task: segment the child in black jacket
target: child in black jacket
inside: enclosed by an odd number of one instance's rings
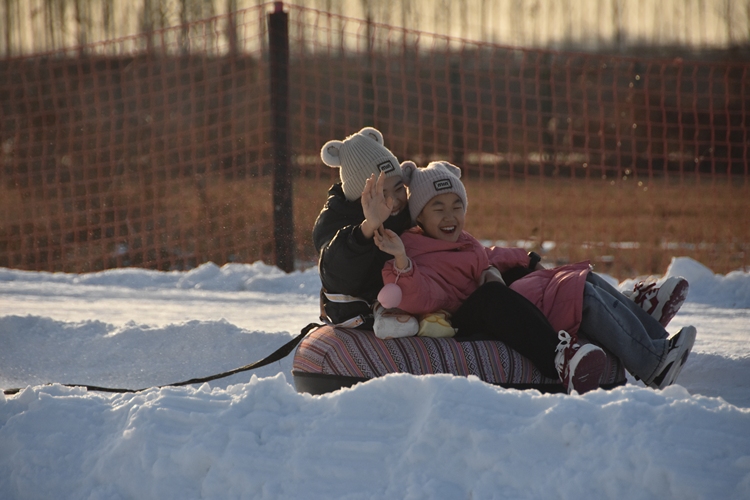
[[[315,223],[313,230],[313,241],[319,256],[319,270],[323,289],[321,293],[321,318],[335,324],[373,329],[372,307],[383,284],[381,270],[391,256],[378,249],[373,240],[374,231],[381,225],[399,234],[413,226],[408,209],[406,190],[402,178],[401,165],[393,154],[384,146],[382,133],[371,127],[366,127],[342,141],[329,141],[322,147],[321,156],[326,165],[340,169],[341,182],[334,184],[329,191],[329,196]]]

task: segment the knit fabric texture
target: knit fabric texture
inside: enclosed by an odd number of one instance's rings
[[[389,149],[384,146],[383,136],[378,130],[371,127],[366,127],[342,141],[335,140],[329,141],[321,148],[321,157],[325,164],[333,168],[339,168],[343,191],[347,200],[354,201],[360,198],[367,179],[373,174],[377,176],[382,172],[388,177],[402,176],[402,169],[397,159]]]
[[[424,168],[419,168],[412,164],[404,164],[403,171],[404,183],[409,187],[409,198],[408,202],[413,224],[424,207],[430,200],[436,196],[447,193],[456,193],[463,202],[465,212],[468,206],[467,194],[464,185],[460,180],[461,174],[460,168],[444,161],[430,163]]]

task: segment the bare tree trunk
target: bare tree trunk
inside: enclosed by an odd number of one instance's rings
[[[83,8],[81,4],[82,0],[74,0],[75,17],[76,25],[77,40],[79,55],[82,56],[84,55],[84,47],[86,44],[86,22],[85,17],[82,11]]]
[[[166,3],[165,4],[165,0],[157,0],[157,7],[156,11],[158,14],[158,23],[154,24],[156,29],[161,29],[171,26],[171,21],[169,11],[170,4]]]
[[[601,21],[604,17],[603,8],[603,2],[597,0],[596,5],[596,18]],[[597,26],[597,45],[601,48],[605,42],[601,26]]]
[[[44,45],[46,49],[50,48],[52,43],[51,40],[52,36],[51,29],[51,23],[52,17],[50,14],[50,10],[51,6],[49,0],[43,0],[44,34]]]
[[[152,0],[143,0],[142,14],[141,19],[141,31],[146,34],[147,52],[150,54],[153,50],[153,31],[154,27],[153,22]]]
[[[363,8],[366,13],[367,58],[368,70],[363,72],[362,81],[362,116],[363,122],[371,126],[375,126],[375,111],[374,102],[375,98],[374,83],[375,74],[374,61],[374,49],[375,37],[372,16],[372,8],[370,0],[361,0]]]
[[[402,49],[405,54],[408,50],[407,45],[407,32],[406,30],[410,28],[409,23],[410,16],[411,10],[410,0],[401,0],[400,9],[400,23],[404,31],[401,32],[402,38]]]
[[[483,42],[490,42],[487,38],[487,23],[491,21],[488,20],[487,5],[486,6],[487,0],[480,0],[480,6],[479,11],[480,17],[479,21],[480,25],[480,40]]]
[[[366,20],[370,23],[372,22],[372,4],[371,0],[360,0],[361,7]]]
[[[724,15],[726,24],[727,36],[727,45],[731,47],[734,43],[733,24],[733,17],[732,0],[725,0],[723,5],[724,9]]]
[[[101,0],[102,26],[103,35],[105,40],[108,40],[114,38],[113,34],[114,25],[113,0]]]
[[[620,0],[612,0],[612,19],[614,30],[615,36],[614,41],[618,51],[622,53],[623,47],[623,38],[621,22],[622,22],[622,15],[620,3]]]
[[[11,8],[12,0],[4,0],[5,42],[5,53],[6,57],[10,57],[12,55],[11,40],[11,33],[13,29],[13,23],[11,13]]]
[[[67,0],[59,0],[56,2],[57,10],[57,19],[59,31],[59,35],[58,39],[59,43],[59,47],[55,48],[62,48],[68,44],[67,38],[69,27],[66,21],[67,17],[68,4]]]
[[[187,2],[190,0],[180,0],[180,22],[181,26],[180,39],[180,48],[183,55],[189,53],[189,20],[187,6]]]
[[[229,45],[229,52],[231,56],[237,55],[238,49],[237,26],[236,22],[237,0],[226,0],[227,20],[227,30]]]

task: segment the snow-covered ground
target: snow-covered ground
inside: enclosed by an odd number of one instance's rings
[[[277,348],[317,318],[319,279],[315,269],[287,274],[264,264],[216,266],[210,263],[188,272],[157,272],[130,268],[83,275],[38,273],[0,269],[0,388],[25,388],[15,396],[0,395],[0,499],[237,498],[328,499],[332,498],[425,499],[544,498],[701,499],[750,498],[750,273],[736,272],[720,277],[692,259],[674,259],[667,274],[687,276],[691,284],[690,298],[668,329],[694,324],[699,331],[695,348],[676,386],[656,392],[631,379],[625,387],[578,396],[551,395],[494,388],[474,378],[389,376],[318,398],[294,392],[290,356],[272,365],[200,386],[155,389],[117,395],[42,383],[58,383],[141,388],[212,375],[256,361]]]

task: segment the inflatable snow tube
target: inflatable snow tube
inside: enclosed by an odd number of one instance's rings
[[[383,340],[378,338],[370,331],[328,326],[323,326],[309,333],[298,346],[294,354],[292,374],[297,392],[316,395],[333,391],[391,373],[406,373],[421,375],[446,373],[461,376],[474,375],[488,383],[508,388],[533,389],[549,393],[564,392],[560,381],[544,377],[527,359],[498,341],[469,341],[459,342],[451,338],[410,337]],[[608,363],[600,382],[602,388],[609,389],[626,383],[625,371],[619,359],[608,353]]]

